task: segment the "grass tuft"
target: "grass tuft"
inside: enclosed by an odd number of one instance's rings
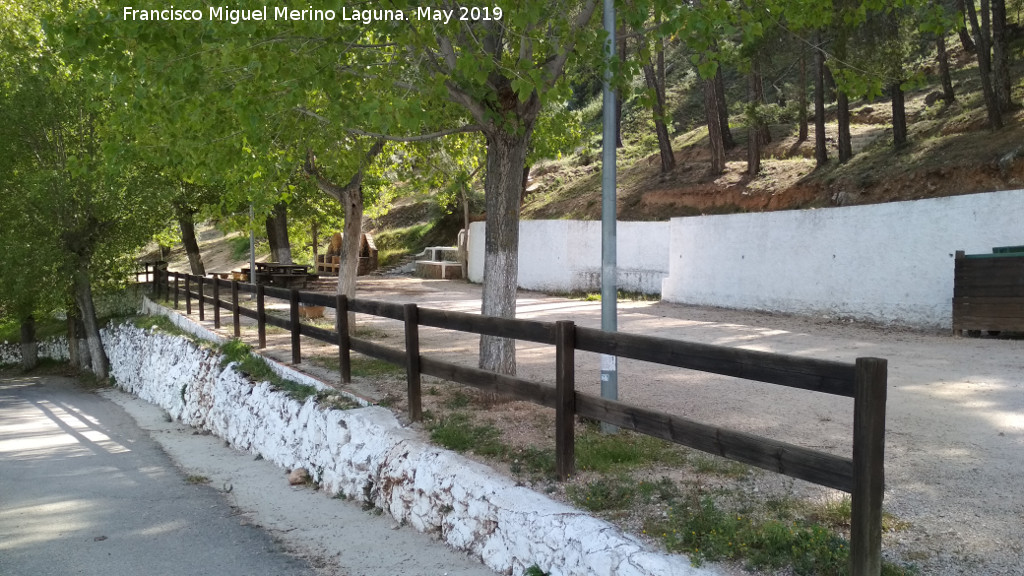
[[[626,469],[658,463],[669,465],[680,465],[686,460],[684,452],[676,446],[661,440],[627,431],[623,431],[610,435],[601,433],[597,425],[588,425],[578,429],[575,452],[577,467],[584,471],[607,472]]]

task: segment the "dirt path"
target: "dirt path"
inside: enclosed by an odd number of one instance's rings
[[[1024,340],[954,338],[950,335],[866,326],[828,318],[810,318],[644,302],[624,302],[619,305],[620,331],[842,361],[870,355],[889,359],[886,461],[886,508],[911,527],[886,536],[886,553],[918,563],[923,574],[1024,574],[1024,498],[1019,487],[1024,473]],[[619,369],[620,398],[628,402],[841,455],[851,454],[852,400],[638,362],[622,360]],[[475,313],[480,309],[480,287],[463,283],[402,278],[361,278],[358,296]],[[521,291],[518,302],[518,317],[545,320],[571,319],[581,326],[600,327],[600,304]],[[422,353],[471,364],[476,363],[477,337],[424,328],[420,336]],[[519,375],[553,383],[554,347],[521,343],[518,348]],[[383,344],[403,348],[400,322],[359,315],[358,327]],[[577,353],[577,387],[589,393],[599,393],[598,358],[593,354]],[[269,353],[284,362],[290,359],[285,332],[269,334]],[[305,341],[303,355],[333,354],[331,348]],[[383,393],[362,381],[355,391],[379,398]],[[314,369],[327,380],[337,377]]]

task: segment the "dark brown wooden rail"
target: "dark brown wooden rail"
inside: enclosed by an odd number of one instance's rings
[[[498,318],[393,303],[198,277],[153,269],[153,294],[164,294],[176,309],[183,294],[187,315],[192,313],[192,299],[198,300],[199,318],[204,318],[206,305],[213,305],[215,323],[220,324],[220,309],[231,311],[235,336],[239,335],[239,316],[256,319],[260,348],[265,347],[267,324],[291,331],[292,363],[301,363],[301,335],[337,346],[342,383],[351,382],[351,351],[403,366],[407,372],[409,416],[413,421],[422,418],[421,375],[441,378],[556,409],[556,468],[562,480],[574,472],[574,424],[576,416],[587,417],[799,479],[852,493],[851,573],[857,576],[881,574],[881,515],[884,486],[884,442],[887,370],[885,359],[859,357],[854,364],[755,351],[626,333],[613,333],[575,326],[572,321],[546,322]],[[852,457],[839,456],[575,391],[575,350],[605,354],[853,398],[854,424]],[[556,386],[447,362],[419,353],[419,326],[517,339],[556,346]],[[383,317],[404,322],[405,350],[350,336],[348,311]],[[299,307],[307,304],[335,309],[337,321],[333,330],[301,323]],[[289,302],[288,318],[266,314],[267,296]],[[238,292],[255,294],[255,310],[241,305]],[[221,288],[230,288],[231,301],[220,298]]]

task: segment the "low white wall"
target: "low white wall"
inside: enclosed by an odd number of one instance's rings
[[[611,525],[513,483],[485,466],[421,441],[415,432],[402,428],[390,411],[377,407],[342,410],[320,408],[312,398],[301,404],[263,382],[254,384],[234,370],[234,366],[220,367],[221,358],[215,351],[182,338],[125,324],[103,330],[104,344],[111,361],[111,373],[119,387],[167,410],[172,417],[220,436],[236,448],[259,454],[285,468],[306,467],[327,495],[343,494],[350,498],[368,501],[421,531],[433,533],[453,547],[470,553],[499,573],[520,575],[533,563],[554,575],[638,576],[643,575],[711,575],[711,570],[693,568],[685,557],[651,552],[640,542]]]
[[[60,361],[64,361],[69,359],[69,351],[66,338],[62,336],[45,340],[38,343],[37,357],[40,359],[48,359]],[[21,346],[19,342],[9,342],[5,341],[0,344],[0,366],[11,365],[20,365],[22,360]]]
[[[661,299],[672,302],[797,313],[834,315],[927,328],[950,327],[955,250],[988,254],[993,246],[1024,244],[1024,191],[1019,190],[863,206],[750,214],[679,218],[671,220],[669,275],[663,282]]]
[[[601,282],[601,221],[539,220],[520,222],[519,268],[519,288],[551,292],[599,291]],[[652,294],[660,293],[663,280],[667,273],[670,222],[617,222],[617,281],[619,289]],[[470,224],[468,279],[478,283],[483,281],[485,246],[485,223],[478,222]]]

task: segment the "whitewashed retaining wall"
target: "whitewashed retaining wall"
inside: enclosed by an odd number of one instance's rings
[[[69,359],[69,352],[66,337],[56,337],[39,342],[37,354],[38,358],[43,359],[43,358],[60,361],[65,361]],[[22,360],[21,345],[17,342],[9,342],[5,341],[0,344],[0,366],[11,365],[20,365]]]
[[[519,288],[550,292],[599,291],[601,282],[601,223],[597,221],[540,220],[520,222],[519,271]],[[670,227],[669,222],[617,222],[618,287],[623,290],[654,294],[661,292],[662,281],[668,274],[668,254]],[[485,246],[485,223],[477,222],[470,225],[468,278],[474,282],[483,282]]]
[[[415,432],[402,428],[391,412],[378,406],[344,411],[321,409],[313,399],[300,403],[262,383],[253,385],[231,367],[221,368],[218,354],[183,338],[141,329],[129,324],[103,330],[104,343],[111,362],[111,372],[119,387],[164,408],[174,418],[222,437],[234,447],[259,454],[283,467],[306,467],[327,494],[344,493],[348,498],[366,499],[419,530],[432,533],[455,548],[469,552],[500,573],[520,575],[533,563],[555,575],[639,576],[644,575],[711,575],[710,570],[693,568],[685,557],[655,553],[613,526],[517,485],[482,465],[421,441]]]
[[[826,314],[927,328],[950,327],[955,250],[988,254],[993,246],[1024,244],[1024,191],[1019,190],[913,201],[826,209],[672,219],[669,273],[662,286],[662,299],[673,302],[809,314]]]

